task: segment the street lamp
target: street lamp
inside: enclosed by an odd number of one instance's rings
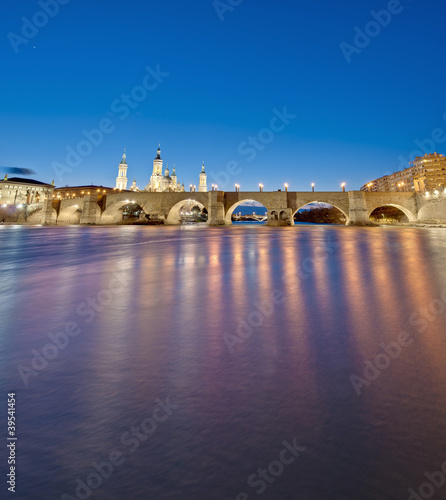
[[[192,184],[190,184],[190,192],[192,192]]]
[[[341,184],[342,192],[345,192],[345,188],[346,184],[344,183]]]
[[[285,188],[286,193],[288,190],[288,183],[286,183],[284,184]]]
[[[260,192],[263,192],[263,184],[261,183],[259,183],[259,188]]]
[[[313,183],[311,184],[312,190],[313,193],[315,189],[315,183]]]
[[[215,189],[217,192],[218,188],[218,186],[216,183],[215,185]]]

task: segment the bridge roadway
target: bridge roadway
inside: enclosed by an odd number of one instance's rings
[[[180,224],[180,208],[188,201],[192,201],[208,211],[208,225],[231,225],[231,215],[240,204],[249,200],[257,201],[266,207],[268,212],[267,225],[294,225],[293,215],[301,208],[309,203],[316,202],[327,203],[337,208],[345,215],[348,225],[373,225],[370,220],[371,213],[378,207],[391,206],[398,208],[408,217],[409,221],[433,221],[442,222],[446,221],[446,193],[427,196],[408,192],[382,193],[357,191],[341,192],[288,192],[284,191],[266,192],[228,192],[222,191],[173,193],[151,192],[126,192],[101,195],[94,193],[78,198],[55,201],[49,200],[28,207],[27,222],[39,222],[43,224],[116,224],[122,221],[122,209],[130,202],[137,203],[145,213],[163,220],[165,224]]]

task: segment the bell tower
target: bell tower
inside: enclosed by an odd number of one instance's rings
[[[207,192],[207,175],[205,172],[205,165],[203,161],[202,169],[201,172],[199,176],[199,192]]]
[[[128,181],[127,176],[126,177],[127,173],[128,166],[126,160],[126,152],[125,148],[123,153],[121,162],[119,165],[119,169],[118,176],[116,179],[116,189],[121,190],[126,190]]]

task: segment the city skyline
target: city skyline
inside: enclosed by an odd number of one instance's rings
[[[123,11],[117,2],[97,2],[86,11],[82,2],[58,2],[55,15],[38,15],[48,6],[45,0],[5,6],[7,22],[3,48],[5,65],[13,78],[1,81],[5,130],[2,166],[35,169],[32,177],[61,186],[90,183],[114,186],[118,162],[125,147],[129,158],[129,180],[135,178],[140,188],[149,174],[154,150],[160,142],[167,162],[181,170],[185,186],[195,182],[204,159],[210,186],[213,182],[230,191],[236,182],[245,190],[255,190],[261,181],[267,190],[279,190],[286,181],[294,191],[308,190],[313,181],[318,190],[337,190],[343,181],[349,189],[357,189],[370,180],[400,170],[419,153],[443,151],[444,136],[434,132],[446,128],[442,84],[444,69],[437,66],[443,5],[435,6],[436,15],[413,2],[345,2],[335,6],[325,1],[316,7],[311,1],[292,4],[244,1],[235,7],[220,8],[216,2],[197,2],[194,9],[176,2],[143,5],[130,1]],[[67,147],[76,151],[81,141],[90,141],[90,148],[84,143],[80,162],[67,165]],[[435,67],[435,78],[426,78],[416,65],[417,57],[422,58],[424,68]],[[333,24],[332,18],[342,8],[344,15]],[[102,136],[90,132],[103,126]]]

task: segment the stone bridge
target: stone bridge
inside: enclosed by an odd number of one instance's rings
[[[265,206],[268,212],[267,225],[294,225],[294,215],[299,209],[312,202],[327,203],[337,208],[345,215],[348,225],[373,225],[369,217],[376,208],[391,206],[398,208],[412,221],[446,222],[446,193],[428,196],[405,192],[385,193],[357,191],[343,192],[289,192],[285,191],[267,192],[234,192],[213,191],[207,192],[164,193],[150,192],[129,192],[100,195],[95,193],[79,198],[55,201],[47,200],[41,203],[28,206],[25,221],[30,222],[52,224],[116,224],[122,222],[122,208],[131,203],[138,204],[144,212],[154,218],[162,219],[165,224],[180,224],[180,208],[190,200],[208,212],[208,225],[231,225],[231,215],[239,205],[247,201],[256,201]]]

